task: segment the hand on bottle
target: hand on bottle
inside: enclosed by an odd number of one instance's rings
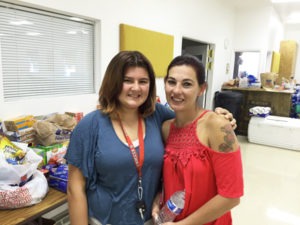
[[[156,225],[157,225],[157,221],[159,210],[159,208],[157,212],[156,210],[155,213],[152,209],[152,216],[153,224]]]
[[[156,197],[153,202],[152,207],[152,216],[154,224],[155,225],[157,225],[156,221],[158,217],[161,206],[161,200],[160,202],[161,197],[161,193],[158,193]]]

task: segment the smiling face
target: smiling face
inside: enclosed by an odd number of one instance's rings
[[[204,85],[199,86],[196,75],[196,73],[192,66],[184,65],[173,66],[169,71],[168,76],[165,82],[165,88],[166,96],[168,103],[172,109],[176,112],[181,111],[187,111],[193,109],[197,106],[197,98],[202,95],[205,88]]]
[[[123,83],[122,90],[119,96],[119,98],[120,106],[124,109],[138,110],[138,109],[146,100],[149,94],[150,82],[149,76],[147,70],[141,67],[129,67],[126,72],[123,79]]]

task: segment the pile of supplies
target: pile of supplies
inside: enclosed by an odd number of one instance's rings
[[[74,113],[68,112],[63,114],[55,113],[40,116],[26,115],[20,116],[16,118],[0,121],[0,209],[7,209],[24,207],[38,203],[46,196],[49,186],[66,193],[67,189],[68,169],[64,156],[67,150],[71,134],[76,125],[83,117],[83,113]]]
[[[47,146],[55,144],[62,143],[69,140],[72,131],[76,125],[77,124],[76,119],[66,114],[55,114],[44,120],[40,120],[36,121],[33,125],[33,129],[35,130],[36,134],[36,144]]]
[[[7,137],[0,135],[0,209],[5,209],[18,208],[32,205],[38,203],[44,198],[48,191],[48,185],[45,176],[37,168],[42,159],[41,156],[38,155],[25,144],[21,144],[16,142],[11,142]]]
[[[33,146],[35,137],[35,132],[32,126],[35,122],[34,116],[32,115],[24,115],[26,116],[22,116],[8,120],[5,120],[4,123],[6,129],[5,136],[6,136],[12,141],[27,143]]]

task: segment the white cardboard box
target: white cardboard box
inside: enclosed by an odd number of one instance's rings
[[[274,116],[268,116],[264,118],[252,116],[250,120],[248,127],[248,138],[249,142],[273,146],[281,148],[296,150],[300,151],[300,119],[284,117]]]

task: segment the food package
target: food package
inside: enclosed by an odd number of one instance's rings
[[[27,147],[27,144],[23,145],[11,142],[9,139],[3,136],[0,136],[0,185],[8,184],[9,185],[18,185],[23,182],[27,181],[33,174],[36,171],[39,164],[42,160],[42,157],[36,154],[34,151]]]
[[[5,132],[5,136],[9,138],[9,140],[17,142],[22,142],[27,143],[31,145],[34,145],[35,139],[35,129],[34,131],[33,127],[29,127],[21,130],[15,131],[7,131]]]
[[[49,175],[48,182],[49,186],[61,191],[65,193],[67,192],[68,173],[68,165],[66,164],[62,164],[57,166],[52,165],[48,165],[44,168],[49,170]]]
[[[69,142],[70,141],[65,141],[65,142],[48,146],[37,146],[31,147],[38,155],[42,156],[43,160],[39,167],[43,166],[47,164],[62,164],[66,163],[64,156],[66,153]]]
[[[70,115],[68,116],[74,117],[77,123],[83,118],[83,112],[65,112],[65,114]]]
[[[25,163],[26,163],[25,158],[26,152],[14,144],[7,138],[3,136],[1,136],[0,143],[0,150],[6,161],[8,163],[15,165],[19,165]]]
[[[52,116],[45,120],[37,121],[33,126],[36,132],[36,142],[41,145],[46,146],[62,143],[69,140],[72,131],[76,125],[77,124],[75,118],[65,114],[56,114]]]
[[[25,115],[23,116],[22,116],[8,120],[6,120],[4,121],[5,127],[7,131],[18,131],[27,128],[32,127],[32,126],[35,122],[33,115]]]

